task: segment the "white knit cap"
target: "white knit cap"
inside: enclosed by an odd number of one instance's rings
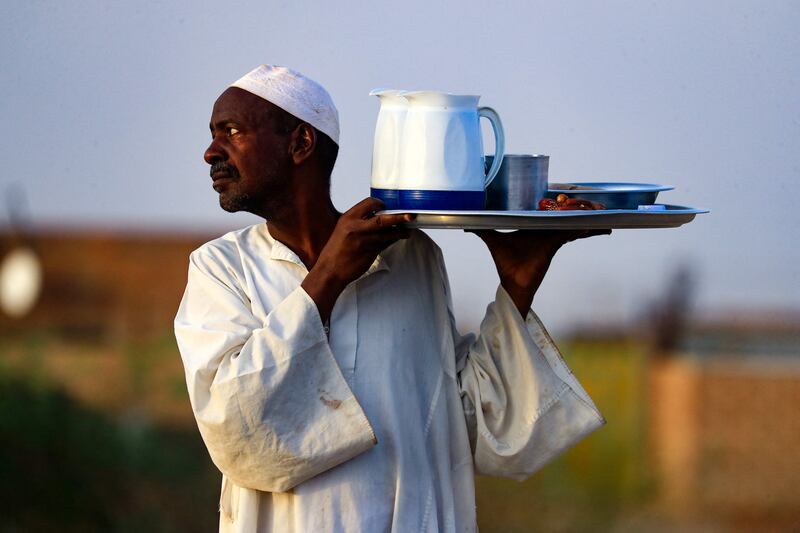
[[[267,65],[260,65],[232,84],[231,87],[237,87],[256,95],[270,102],[329,136],[333,141],[339,144],[339,123],[338,112],[328,92],[318,83],[287,67]]]

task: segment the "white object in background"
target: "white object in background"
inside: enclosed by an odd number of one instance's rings
[[[402,145],[399,189],[401,207],[421,209],[482,209],[485,189],[498,173],[504,154],[504,134],[499,115],[489,107],[478,107],[479,96],[453,94],[431,91],[402,92],[408,103]],[[489,119],[495,135],[495,158],[490,170],[485,171],[482,137],[479,121],[480,116]]]
[[[6,315],[16,318],[22,317],[32,309],[41,291],[42,279],[42,269],[37,255],[30,248],[17,248],[8,253],[0,265],[0,307]]]
[[[393,89],[376,89],[370,92],[370,96],[377,96],[381,102],[375,131],[371,175],[371,196],[382,199],[386,205],[386,209],[397,209],[397,184],[399,180],[399,168],[402,134],[408,106],[408,101],[401,95],[402,91]]]

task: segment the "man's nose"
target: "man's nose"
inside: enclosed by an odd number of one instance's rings
[[[208,147],[205,151],[204,155],[204,159],[208,164],[212,164],[216,162],[223,161],[227,160],[227,154],[220,144],[217,139],[213,139]]]

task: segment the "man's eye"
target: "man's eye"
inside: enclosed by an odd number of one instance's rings
[[[238,128],[229,127],[228,129],[227,127],[227,134],[230,136],[234,135],[239,133],[239,132]]]

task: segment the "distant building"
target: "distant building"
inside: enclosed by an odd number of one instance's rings
[[[659,496],[666,508],[690,515],[714,515],[727,517],[730,523],[800,525],[800,440],[800,317],[793,313],[760,313],[752,316],[730,315],[695,321],[681,342],[682,350],[651,359],[646,386],[649,394],[648,425],[651,449],[659,486]]]
[[[32,246],[40,257],[43,271],[43,288],[39,300],[27,316],[14,318],[0,314],[0,334],[11,334],[35,330],[52,331],[62,336],[95,339],[112,338],[123,339],[160,334],[170,330],[185,285],[189,253],[211,237],[207,235],[105,231],[101,229],[83,230],[42,230],[21,238],[10,233],[0,233],[0,258],[23,240]]]

